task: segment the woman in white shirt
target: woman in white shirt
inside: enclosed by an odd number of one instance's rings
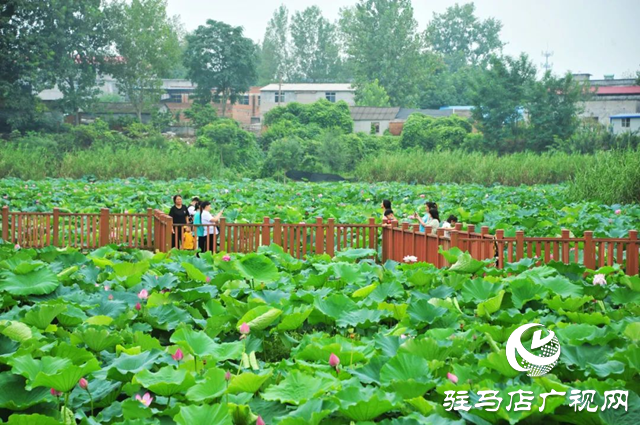
[[[208,250],[213,250],[215,242],[215,237],[218,233],[217,225],[223,213],[224,209],[217,213],[215,216],[211,214],[211,202],[205,201],[200,204],[200,219],[201,223],[204,227],[204,236],[199,236],[198,241],[201,252]]]
[[[454,215],[450,215],[444,223],[443,222],[442,228],[449,229],[454,228],[458,221],[457,217]],[[450,236],[450,232],[445,232],[443,236],[448,237]]]

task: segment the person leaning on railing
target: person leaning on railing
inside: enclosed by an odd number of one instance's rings
[[[213,250],[215,242],[215,235],[219,234],[217,226],[224,211],[224,208],[215,215],[211,215],[211,202],[205,201],[200,204],[200,215],[199,219],[203,228],[203,236],[198,237],[198,242],[201,253],[208,249]],[[197,232],[200,235],[200,231]]]
[[[382,221],[383,226],[387,227],[391,226],[391,222],[395,220],[395,218],[394,213],[391,207],[391,201],[386,199],[382,201],[381,207],[384,211]]]
[[[440,224],[439,219],[439,214],[436,203],[428,202],[425,205],[427,212],[422,218],[417,212],[414,213],[415,219],[416,217],[420,224],[419,232],[425,232],[425,227],[431,227],[431,234],[435,235]]]

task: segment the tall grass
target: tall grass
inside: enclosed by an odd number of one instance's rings
[[[640,203],[640,148],[636,150],[599,152],[592,156],[589,162],[577,170],[570,184],[570,197],[575,200],[590,199],[600,201],[605,204],[628,203]]]
[[[591,158],[578,155],[568,155],[563,153],[542,155],[530,153],[521,153],[504,156],[499,156],[495,154],[469,153],[458,151],[426,152],[408,151],[381,155],[360,163],[356,170],[356,177],[366,181],[401,181],[425,184],[438,183],[475,183],[489,185],[496,183],[507,185],[525,185],[558,183],[570,180],[585,161],[591,161]]]

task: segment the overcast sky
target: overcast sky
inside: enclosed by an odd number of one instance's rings
[[[550,58],[555,73],[574,72],[585,72],[593,74],[593,78],[602,78],[604,74],[615,74],[616,78],[632,75],[640,68],[640,0],[475,0],[476,14],[481,18],[495,17],[503,23],[501,38],[506,43],[505,52],[513,56],[523,52],[528,53],[538,68],[544,59],[540,52],[548,50],[555,54]],[[232,25],[244,27],[246,35],[257,41],[262,39],[268,21],[279,4],[285,4],[290,12],[317,4],[323,11],[324,16],[333,21],[338,18],[340,8],[356,4],[356,0],[183,0],[168,0],[168,12],[172,15],[179,15],[186,30],[190,31],[212,18]],[[413,0],[414,14],[422,32],[434,13],[441,13],[457,2],[453,0]]]

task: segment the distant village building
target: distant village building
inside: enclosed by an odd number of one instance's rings
[[[278,106],[283,106],[294,101],[303,104],[308,104],[313,103],[321,99],[325,99],[331,102],[344,101],[349,105],[355,105],[355,89],[350,84],[334,83],[313,83],[291,84],[270,84],[260,89],[260,97],[261,99],[260,112],[262,116],[270,110]]]
[[[588,82],[591,88],[593,95],[588,101],[584,102],[584,110],[579,116],[584,119],[592,120],[606,126],[613,124],[612,117],[622,114],[635,114],[640,113],[640,86],[635,85],[635,79],[614,79],[614,75],[608,75],[603,79],[598,80],[594,79],[590,79],[590,74],[574,74],[574,78],[579,81],[584,81]]]
[[[640,113],[636,113],[634,114],[622,114],[614,115],[610,117],[610,121],[613,133],[616,134],[620,134],[626,132],[640,132]]]
[[[394,107],[372,107],[350,106],[351,115],[354,121],[354,132],[364,132],[369,134],[384,135],[387,129],[390,135],[401,135],[404,124],[411,114],[417,113],[436,118],[447,117],[453,115],[457,115],[467,118],[471,116],[471,111],[470,107],[444,107],[440,109],[417,109]]]

